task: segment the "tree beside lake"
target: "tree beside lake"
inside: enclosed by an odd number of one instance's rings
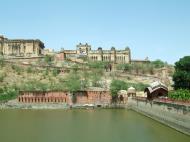
[[[170,92],[169,95],[170,98],[181,100],[189,100],[190,98],[190,56],[185,56],[175,63],[175,71],[173,77],[174,84],[173,86],[175,90],[175,91]]]
[[[174,86],[175,89],[189,89],[190,91],[190,56],[186,56],[182,58],[177,62],[175,64],[175,72],[173,76]]]

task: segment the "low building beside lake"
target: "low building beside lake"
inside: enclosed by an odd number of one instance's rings
[[[110,104],[111,102],[111,96],[109,91],[95,91],[89,90],[87,91],[77,91],[77,92],[72,94],[66,91],[21,91],[20,94],[17,99],[18,99],[19,102],[26,103],[50,103],[52,102],[57,103],[76,104],[98,104]]]

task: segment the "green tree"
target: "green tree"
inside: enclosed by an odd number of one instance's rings
[[[175,71],[173,76],[174,86],[175,89],[189,89],[190,91],[190,56],[186,56],[182,58],[177,62],[175,64]]]
[[[81,84],[81,88],[83,89],[87,89],[88,85],[89,87],[89,82],[90,74],[87,70],[83,70],[81,74],[81,79],[82,77]]]
[[[75,103],[76,101],[76,92],[81,90],[81,83],[80,76],[79,75],[75,73],[76,74],[71,73],[67,76],[64,86],[65,86],[65,90],[69,91],[71,95],[72,102]]]
[[[90,74],[90,76],[93,88],[94,87],[101,87],[100,81],[103,75],[104,74],[103,69],[99,68],[92,69],[92,72]]]
[[[73,94],[74,93],[77,91],[81,90],[81,83],[80,76],[77,74],[70,73],[66,78],[65,81],[66,79],[65,84],[65,86],[66,90],[67,90]]]
[[[112,96],[112,100],[113,102],[117,102],[118,95],[118,91],[123,90],[127,90],[127,87],[126,82],[119,80],[112,80],[110,87],[110,91]]]
[[[18,91],[14,89],[16,88],[10,86],[8,87],[4,87],[2,88],[1,86],[0,91],[0,101],[5,101],[13,99],[15,99],[18,94]]]

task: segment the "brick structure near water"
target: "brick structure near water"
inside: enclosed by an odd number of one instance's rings
[[[70,95],[70,93],[66,91],[31,91],[29,92],[25,91],[21,91],[20,94],[17,99],[18,99],[19,102],[26,103],[49,103],[53,102],[57,103],[78,104],[110,104],[111,102],[111,96],[109,91],[79,91],[77,92],[72,95]]]

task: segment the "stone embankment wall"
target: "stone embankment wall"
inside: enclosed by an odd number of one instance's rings
[[[184,105],[172,103],[162,102],[155,101],[151,102],[147,102],[146,100],[137,99],[133,98],[134,99],[130,98],[128,101],[128,104],[129,108],[151,118],[156,120],[177,130],[188,135],[190,135],[190,105]]]

